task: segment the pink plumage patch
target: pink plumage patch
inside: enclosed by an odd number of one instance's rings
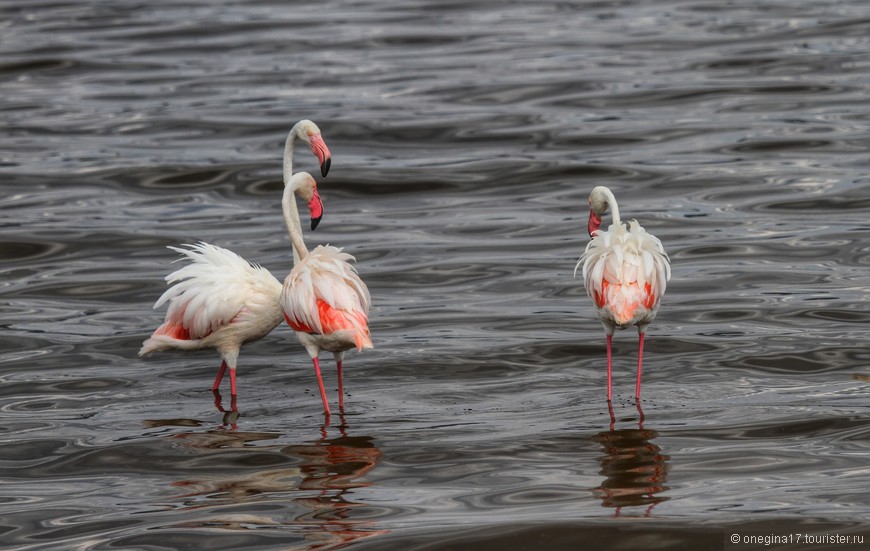
[[[644,287],[645,296],[642,302],[645,308],[649,310],[653,308],[657,301],[657,297],[652,290],[651,283],[647,282]]]
[[[367,318],[362,312],[337,310],[321,299],[317,299],[318,310],[318,314],[325,334],[330,334],[337,331],[344,330],[348,330],[355,331],[354,340],[358,348],[362,348],[367,340]]]
[[[598,307],[604,307],[607,301],[607,291],[610,284],[606,279],[602,283],[601,291],[600,293],[596,290],[593,289],[593,297],[594,301]]]
[[[192,340],[188,329],[182,325],[166,322],[155,330],[154,336],[167,336],[174,339],[181,340]]]
[[[609,309],[618,323],[627,323],[633,319],[638,308],[642,305],[645,309],[650,310],[655,306],[657,299],[649,282],[645,283],[642,291],[637,281],[625,284],[612,284],[604,279],[601,286],[601,292],[593,290],[593,299],[598,307]]]
[[[292,320],[286,313],[282,311],[282,313],[286,322],[294,331],[298,331],[308,333],[314,333],[314,330],[308,326],[295,320]]]
[[[319,297],[316,301],[318,312],[318,316],[322,330],[322,334],[329,335],[337,331],[346,330],[354,331],[354,341],[358,348],[362,348],[367,344],[371,345],[367,324],[367,318],[364,313],[356,311],[347,311],[336,309]],[[297,320],[292,319],[283,311],[284,318],[288,325],[297,332],[316,333],[311,327]]]

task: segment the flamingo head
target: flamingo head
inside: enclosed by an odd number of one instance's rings
[[[608,196],[606,192],[607,188],[599,186],[593,189],[589,197],[589,203],[590,213],[588,223],[588,232],[591,238],[595,231],[599,230],[602,223],[602,217],[608,208]]]
[[[292,176],[291,182],[294,192],[307,202],[309,210],[311,222],[311,229],[315,230],[319,223],[323,215],[324,210],[322,201],[317,190],[317,184],[313,177],[307,172],[298,172]]]
[[[331,165],[331,154],[322,137],[321,132],[315,123],[309,120],[302,120],[295,127],[297,135],[301,140],[309,145],[312,151],[319,160],[322,177],[326,177]]]

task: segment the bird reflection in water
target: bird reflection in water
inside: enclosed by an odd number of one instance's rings
[[[300,469],[302,476],[298,489],[307,493],[295,500],[308,508],[308,512],[296,518],[297,523],[319,527],[310,537],[318,543],[310,548],[330,547],[377,535],[387,534],[387,530],[374,530],[372,521],[354,520],[352,514],[353,509],[367,505],[352,500],[354,489],[370,486],[371,482],[359,480],[376,466],[382,454],[375,445],[372,438],[367,436],[350,436],[342,413],[339,427],[329,427],[328,422],[321,427],[321,439],[313,444],[293,445],[283,448],[281,452],[304,459]],[[331,428],[338,428],[338,436],[330,438],[327,431]]]
[[[613,516],[622,516],[624,507],[645,507],[641,516],[648,517],[656,505],[670,498],[660,495],[671,488],[666,486],[670,456],[663,454],[659,446],[650,442],[660,435],[657,431],[644,428],[645,417],[639,402],[635,402],[638,414],[637,429],[615,429],[616,421],[612,405],[608,403],[610,422],[609,430],[598,433],[593,439],[603,446],[604,455],[600,459],[601,469],[600,473],[606,477],[599,487],[594,489],[594,493],[602,501],[602,506],[616,509]]]
[[[353,499],[355,491],[373,484],[361,479],[378,464],[382,454],[371,436],[351,436],[343,414],[339,416],[340,424],[331,427],[328,416],[325,424],[319,427],[319,438],[308,443],[280,446],[251,444],[281,438],[279,433],[238,431],[237,421],[239,414],[235,400],[227,412],[219,394],[215,392],[215,406],[223,415],[222,429],[174,435],[193,448],[228,449],[234,454],[230,459],[233,464],[246,461],[237,454],[249,452],[258,459],[265,454],[283,456],[292,466],[226,474],[176,481],[173,486],[184,489],[184,494],[179,496],[185,509],[215,509],[215,515],[207,520],[183,524],[187,528],[202,527],[244,530],[256,528],[292,528],[300,531],[307,542],[303,549],[330,548],[388,532],[376,529],[375,521],[362,517],[367,514],[361,510],[354,519],[354,509],[369,506]],[[244,507],[234,507],[235,512],[227,513],[223,507],[228,504],[238,505],[251,504],[251,513],[244,513]],[[279,516],[258,514],[266,506],[283,512]],[[289,501],[302,507],[289,506]]]

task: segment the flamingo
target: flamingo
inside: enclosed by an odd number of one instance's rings
[[[597,315],[605,329],[607,352],[607,401],[612,402],[612,337],[616,329],[623,329],[636,325],[639,335],[639,347],[635,399],[640,399],[644,336],[646,328],[655,318],[670,275],[669,259],[659,239],[644,230],[636,220],[630,221],[628,227],[620,220],[618,205],[612,191],[603,185],[593,188],[589,198],[590,214],[588,224],[588,230],[591,240],[575,267],[574,276],[582,264],[582,275],[588,296],[593,299]],[[600,230],[603,215],[609,207],[612,213],[612,223],[606,231]]]
[[[164,278],[172,285],[156,302],[154,308],[169,304],[164,321],[144,343],[139,352],[139,357],[170,349],[191,350],[214,348],[220,354],[222,362],[212,388],[219,404],[219,388],[228,367],[230,371],[231,395],[234,409],[237,392],[236,373],[238,357],[242,344],[260,339],[281,323],[283,316],[279,303],[282,285],[268,270],[247,261],[232,251],[207,243],[202,242],[185,248],[169,246],[192,262]],[[299,139],[308,144],[319,161],[322,175],[326,176],[331,163],[331,155],[322,138],[319,128],[310,120],[301,120],[293,126],[285,143],[283,170],[285,181],[292,172],[292,158],[295,140]],[[322,215],[322,204],[312,180],[299,180],[299,187],[291,189],[309,202],[312,230],[316,228]]]
[[[297,262],[284,282],[280,298],[280,304],[284,318],[312,359],[325,415],[329,416],[330,410],[321,373],[318,356],[321,350],[332,352],[337,365],[339,404],[340,411],[344,410],[343,369],[343,352],[355,347],[359,350],[373,348],[367,321],[370,303],[369,291],[350,262],[354,257],[331,245],[320,245],[309,252],[303,240],[298,212],[291,191],[302,180],[313,180],[309,174],[302,172],[293,175],[285,186],[282,209]]]

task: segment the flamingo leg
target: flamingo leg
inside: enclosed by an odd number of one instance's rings
[[[610,402],[612,401],[612,335],[608,334],[606,337],[607,361],[607,401]]]
[[[639,345],[638,362],[636,384],[636,389],[635,396],[636,400],[640,400],[641,385],[642,369],[643,349],[644,339],[645,333],[641,332],[639,334]]]
[[[323,381],[319,364],[318,358],[314,357],[313,360],[315,371],[322,400],[324,409],[324,413],[328,416],[330,413],[330,409],[328,403],[325,389]]]
[[[231,367],[230,372],[231,395],[231,399],[234,400],[237,394],[236,381],[236,369]]]
[[[340,410],[343,414],[344,410],[344,400],[343,377],[343,366],[342,361],[337,361],[337,376],[338,384],[339,406]]]
[[[227,365],[226,361],[222,361],[219,371],[215,380],[212,387],[212,392],[218,392],[219,388],[225,373],[227,369]]]
[[[222,397],[218,389],[214,389],[212,390],[214,398],[214,404],[216,408],[219,412],[225,413],[225,410],[222,405]]]

